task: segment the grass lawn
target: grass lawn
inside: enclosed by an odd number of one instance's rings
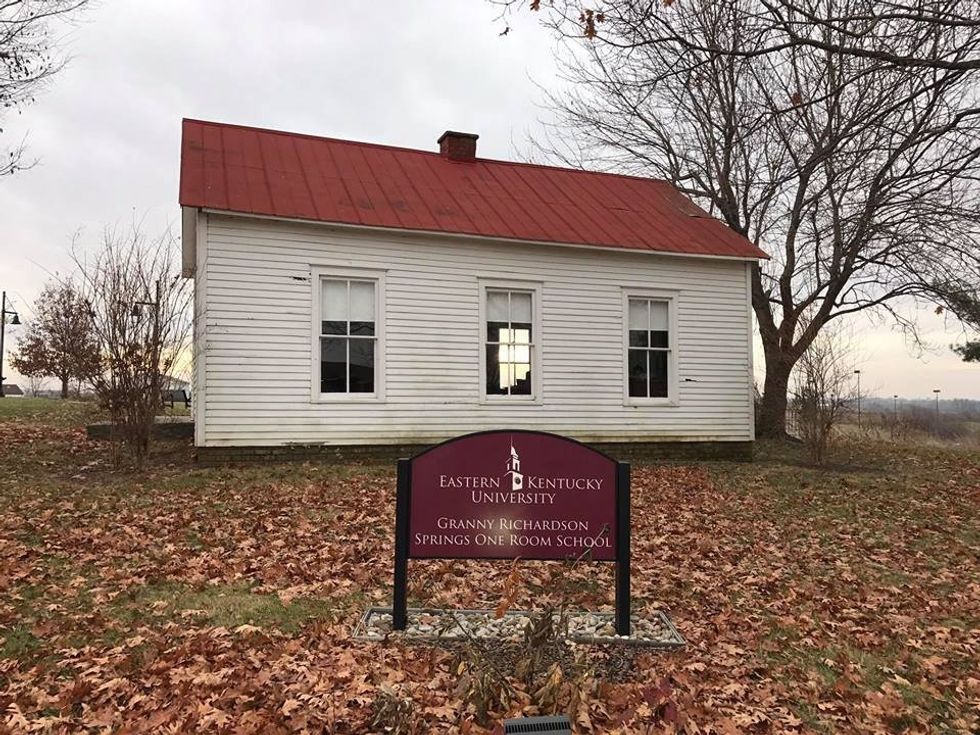
[[[198,469],[187,446],[163,446],[145,475],[109,466],[105,447],[86,441],[81,425],[89,409],[57,401],[0,400],[0,732],[378,732],[371,719],[392,695],[410,701],[401,720],[422,732],[483,732],[456,691],[457,663],[453,651],[390,642],[370,644],[351,641],[350,630],[365,606],[389,604],[395,472],[390,464],[318,464]],[[917,447],[865,442],[842,446],[827,469],[803,465],[792,447],[762,446],[753,465],[634,466],[633,592],[635,612],[666,610],[689,643],[685,650],[669,654],[631,651],[616,677],[599,676],[575,712],[581,732],[978,732],[980,693],[980,452],[959,448]],[[504,562],[429,561],[411,563],[411,603],[445,607],[494,607],[502,595],[511,566]],[[562,597],[584,607],[612,609],[611,566],[526,563],[516,607],[539,607]],[[527,692],[505,715],[534,711],[535,692]]]
[[[14,398],[6,397],[0,400],[0,421],[19,421],[35,426],[53,425],[63,427],[74,427],[101,418],[101,413],[95,401],[66,400],[24,397]]]

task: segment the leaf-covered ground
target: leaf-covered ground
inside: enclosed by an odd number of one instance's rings
[[[443,649],[352,641],[351,628],[366,606],[388,604],[395,476],[389,464],[198,468],[187,447],[168,447],[144,475],[109,467],[103,446],[89,443],[73,420],[86,412],[36,411],[25,405],[0,411],[0,732],[378,732],[372,721],[387,692],[412,701],[403,717],[420,732],[483,732],[458,694],[455,653]],[[635,611],[666,610],[689,643],[677,654],[637,652],[619,658],[614,675],[599,675],[588,701],[574,712],[581,732],[977,732],[980,727],[980,454],[960,451],[856,443],[842,449],[830,470],[807,468],[786,448],[762,447],[754,465],[634,466],[633,594]],[[412,562],[411,603],[450,607],[495,607],[507,586],[507,562]],[[584,607],[612,607],[612,570],[609,566],[526,563],[515,607],[539,606],[564,598]],[[534,692],[526,693],[525,712],[534,714]],[[609,651],[587,652],[601,662]]]

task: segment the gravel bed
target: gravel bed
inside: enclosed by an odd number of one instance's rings
[[[454,610],[409,608],[407,629],[401,633],[392,631],[391,609],[372,607],[365,611],[355,628],[353,637],[360,640],[377,641],[395,635],[407,638],[446,641],[457,641],[469,638],[515,642],[523,639],[525,630],[534,613],[530,611],[510,611],[498,619],[493,610]],[[618,636],[615,630],[613,613],[577,611],[569,613],[569,629],[568,640],[581,643],[607,644],[614,643],[639,645],[663,648],[680,648],[686,643],[664,613],[654,613],[648,617],[631,616],[631,636]]]

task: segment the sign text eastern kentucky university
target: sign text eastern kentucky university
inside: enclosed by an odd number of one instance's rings
[[[394,629],[404,629],[406,622],[407,559],[443,558],[558,560],[576,559],[616,562],[616,628],[621,635],[629,634],[629,466],[574,440],[547,433],[518,430],[498,430],[467,435],[444,442],[408,460],[399,460],[396,516]]]

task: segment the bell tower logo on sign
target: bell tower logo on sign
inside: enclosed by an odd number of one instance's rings
[[[520,460],[516,450],[511,441],[510,452],[510,457],[507,459],[505,476],[510,475],[511,477],[512,491],[518,491],[523,489],[523,484],[524,477],[520,470]]]

